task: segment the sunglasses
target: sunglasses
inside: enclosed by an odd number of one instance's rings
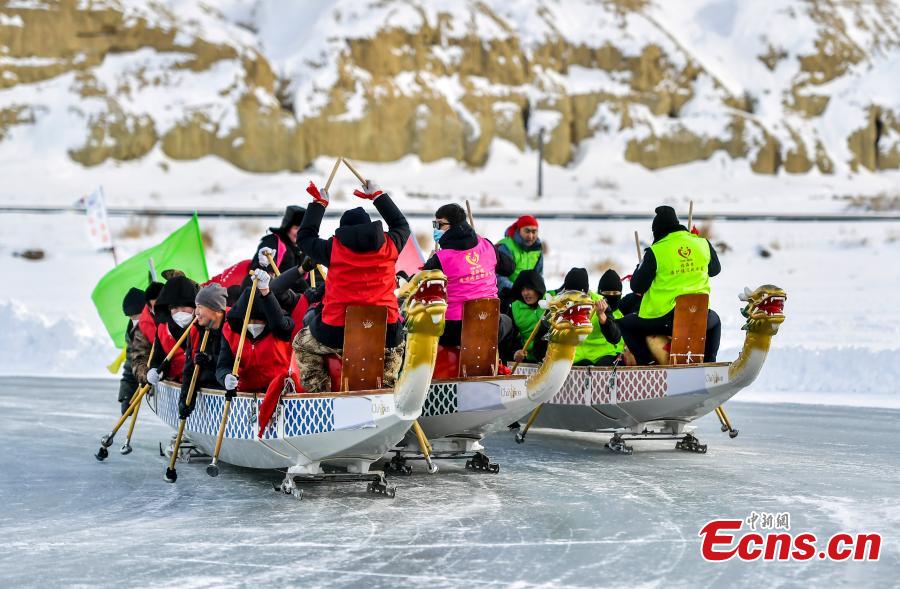
[[[446,221],[433,220],[432,225],[434,229],[440,229],[444,226],[448,226],[451,224],[450,223]]]
[[[619,296],[622,294],[621,291],[601,291],[600,294],[604,296]]]

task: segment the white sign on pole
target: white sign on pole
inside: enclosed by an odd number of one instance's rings
[[[98,187],[94,192],[83,198],[85,208],[89,238],[94,246],[99,250],[110,250],[113,246],[108,222],[107,211],[102,187]]]

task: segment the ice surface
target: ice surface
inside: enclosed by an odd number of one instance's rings
[[[900,413],[892,410],[732,403],[727,406],[741,436],[728,440],[710,415],[700,421],[697,435],[710,446],[708,455],[674,452],[670,442],[637,443],[634,456],[609,455],[597,434],[558,435],[535,430],[521,447],[504,434],[487,440],[488,454],[502,466],[499,475],[472,474],[457,464],[442,463],[441,474],[392,479],[398,488],[396,499],[372,498],[357,484],[309,486],[301,502],[272,491],[278,473],[224,467],[218,479],[208,478],[202,464],[178,464],[178,484],[166,484],[156,443],[169,440],[170,432],[145,406],[128,457],[116,452],[124,437],[120,433],[105,464],[93,460],[99,438],[116,420],[116,386],[109,381],[0,378],[0,409],[6,420],[0,438],[6,450],[0,457],[0,584],[5,587],[80,586],[227,587],[236,586],[412,587],[533,586],[567,587],[828,586],[894,583],[900,568],[900,448]],[[885,536],[879,563],[706,563],[700,558],[698,529],[715,517],[744,518],[751,512],[790,512],[792,532],[811,531],[822,537],[838,532],[877,531]]]

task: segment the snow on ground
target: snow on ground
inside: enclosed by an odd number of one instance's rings
[[[826,223],[714,222],[711,226],[713,243],[726,243],[728,250],[720,254],[724,272],[713,280],[712,305],[724,320],[720,360],[735,358],[743,340],[738,292],[770,282],[788,291],[785,321],[759,380],[740,397],[752,399],[900,406],[900,363],[895,362],[900,338],[900,307],[889,303],[900,289],[900,274],[890,267],[900,253],[900,224],[893,222]],[[80,214],[68,213],[56,215],[0,214],[0,273],[8,278],[0,288],[0,322],[8,328],[0,331],[0,374],[101,374],[116,355],[93,308],[89,294],[100,277],[113,266],[110,254],[91,251]],[[650,238],[649,222],[613,221],[544,221],[540,229],[547,248],[545,274],[548,288],[557,288],[570,266],[587,267],[593,285],[610,265],[625,275],[637,264],[632,232],[637,228],[645,241]],[[211,274],[252,253],[260,236],[279,219],[270,220],[201,220],[201,227],[213,242],[206,254]],[[153,244],[185,221],[177,218],[151,219],[150,233],[136,238],[122,238],[123,229],[148,222],[112,217],[113,235],[123,259]],[[476,226],[486,236],[498,240],[508,221],[477,219]],[[417,219],[411,222],[425,252],[432,247],[429,222]],[[14,252],[30,248],[44,248],[47,258],[36,262],[13,256]],[[337,212],[358,201],[336,200],[331,209]],[[336,219],[326,219],[322,233],[330,235],[336,226]],[[419,210],[436,208],[443,200],[421,202]],[[704,211],[705,203],[699,202],[696,211]]]

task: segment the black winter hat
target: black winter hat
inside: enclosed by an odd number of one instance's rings
[[[175,276],[165,284],[161,291],[157,300],[157,307],[169,308],[180,306],[195,307],[195,301],[199,288],[198,284],[185,276]]]
[[[615,270],[609,268],[601,277],[598,283],[598,292],[622,291],[622,283],[621,279]]]
[[[563,287],[559,290],[575,290],[587,293],[589,290],[589,280],[587,271],[583,268],[573,267],[567,274],[564,280]]]
[[[467,221],[467,217],[466,213],[460,205],[453,203],[441,206],[435,213],[435,218],[442,218],[447,219],[451,226],[459,225]]]
[[[299,226],[304,218],[305,210],[303,207],[295,205],[291,205],[286,208],[280,226],[276,228],[270,228],[270,231],[274,232],[280,230],[286,230],[293,226]]]
[[[361,207],[357,207],[348,210],[343,213],[340,220],[340,227],[360,225],[371,223],[371,219],[367,212]]]
[[[149,303],[149,301],[157,299],[164,285],[163,283],[159,282],[151,282],[145,291],[145,301]]]
[[[545,283],[540,273],[532,269],[521,271],[516,278],[513,284],[512,291],[518,299],[521,295],[521,290],[526,287],[533,289],[538,293],[540,298],[544,297],[546,293],[546,288]]]
[[[126,294],[123,300],[123,311],[124,315],[129,316],[140,314],[143,310],[146,303],[144,291],[134,287],[132,287]]]
[[[652,225],[652,230],[655,242],[672,232],[682,228],[674,209],[672,207],[663,205],[656,208],[655,211],[656,215],[653,220]]]

